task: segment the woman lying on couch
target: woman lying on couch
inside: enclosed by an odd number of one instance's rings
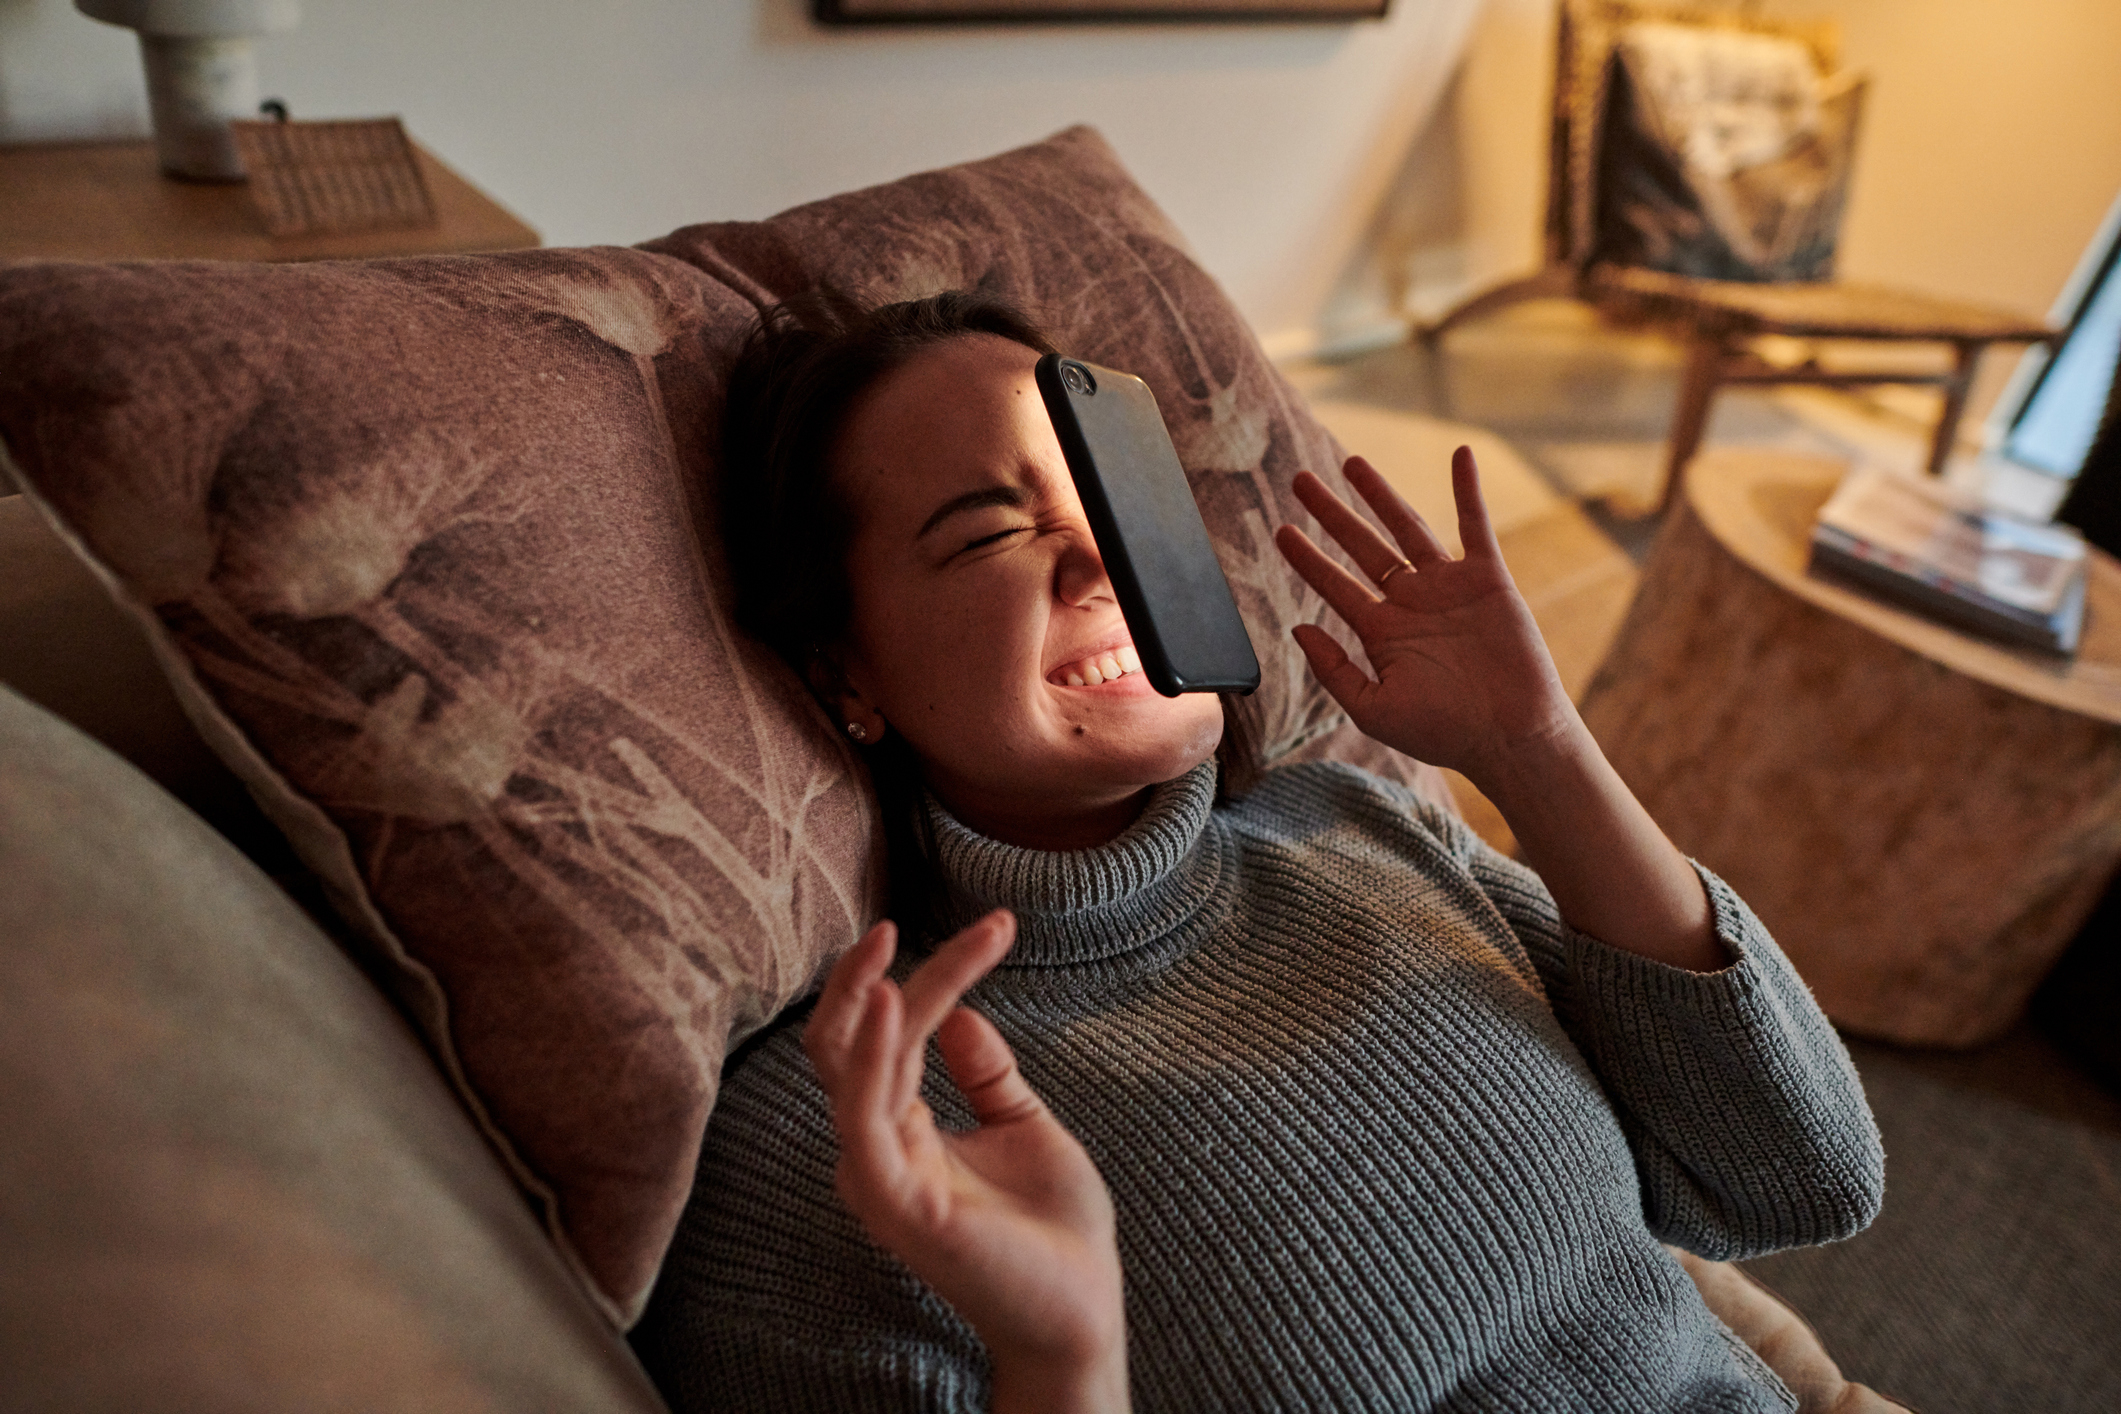
[[[881,924],[840,965],[808,1026],[786,1024],[745,1047],[727,1071],[691,1202],[636,1344],[676,1409],[1118,1408],[1255,1408],[1784,1409],[1787,1395],[1709,1313],[1660,1240],[1722,1258],[1847,1237],[1870,1221],[1882,1197],[1880,1142],[1844,1049],[1769,936],[1727,886],[1678,855],[1616,776],[1579,720],[1499,556],[1467,451],[1453,467],[1465,557],[1457,559],[1363,461],[1345,469],[1396,545],[1307,475],[1296,492],[1369,583],[1285,526],[1280,548],[1362,641],[1374,680],[1321,628],[1296,631],[1313,669],[1364,732],[1394,749],[1463,771],[1502,809],[1536,874],[1411,793],[1346,766],[1311,763],[1245,779],[1215,698],[1158,696],[1143,677],[1032,375],[1046,341],[1018,312],[975,294],[867,310],[824,296],[770,314],[731,380],[725,531],[744,625],[795,663],[871,760],[886,815],[895,916],[928,966],[911,973]],[[923,1041],[936,1027],[960,1090],[922,1073]]]

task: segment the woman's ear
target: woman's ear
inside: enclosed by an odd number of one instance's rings
[[[851,682],[837,654],[823,647],[813,650],[808,669],[810,686],[840,723],[850,739],[859,744],[869,745],[881,740],[888,725]]]

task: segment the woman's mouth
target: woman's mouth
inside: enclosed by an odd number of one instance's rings
[[[1125,675],[1141,673],[1141,662],[1132,644],[1123,644],[1116,648],[1102,651],[1063,665],[1048,674],[1048,681],[1056,685],[1072,687],[1089,687],[1116,680]]]

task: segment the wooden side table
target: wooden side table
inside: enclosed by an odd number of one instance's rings
[[[1956,437],[1978,361],[1989,345],[2046,343],[2061,337],[2058,330],[2010,311],[1881,287],[1838,282],[1754,284],[1698,279],[1631,267],[1596,266],[1584,276],[1588,297],[1604,303],[1626,303],[1686,329],[1688,357],[1669,439],[1663,509],[1672,507],[1688,463],[1699,448],[1716,391],[1725,384],[1801,384],[1818,386],[1923,385],[1941,387],[1945,402],[1932,436],[1927,470],[1940,473]],[[1950,373],[1922,370],[1834,371],[1811,365],[1780,369],[1746,353],[1747,340],[1769,334],[1800,338],[1948,344],[1954,353]]]
[[[541,243],[537,232],[464,180],[425,149],[413,145],[439,218],[434,226],[274,238],[267,235],[244,183],[193,182],[163,176],[151,140],[0,146],[0,259],[204,259],[278,261],[478,252],[533,247]]]
[[[1717,449],[1701,455],[1649,558],[1630,615],[1582,703],[1583,716],[1621,774],[1679,846],[1725,877],[1758,912],[1836,1022],[1863,1034],[1908,1044],[1972,1046],[2014,1024],[2036,985],[2080,927],[2121,860],[2121,564],[2093,551],[2083,645],[2073,663],[1991,644],[1805,574],[1809,526],[1844,469],[1839,462],[1757,450]]]

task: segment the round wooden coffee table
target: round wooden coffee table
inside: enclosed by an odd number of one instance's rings
[[[1835,1022],[1862,1034],[1909,1044],[1973,1046],[2010,1028],[2121,862],[2121,565],[2093,551],[2083,646],[2074,662],[1994,645],[1805,573],[1809,527],[1845,468],[1839,461],[1721,448],[1699,458],[1651,553],[1626,623],[1584,698],[1583,716],[1621,774],[1677,844],[1728,880],[1765,921]]]

